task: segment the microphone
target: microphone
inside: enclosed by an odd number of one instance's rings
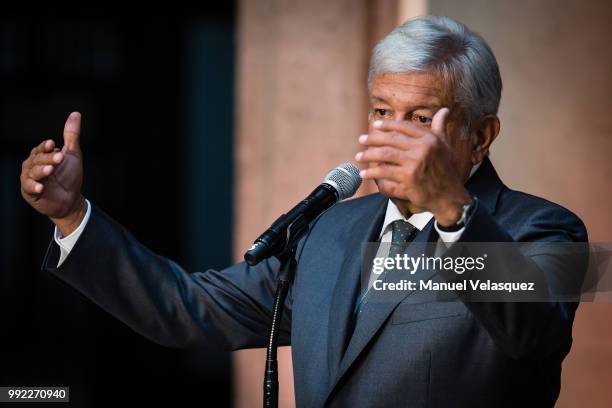
[[[322,183],[308,196],[287,213],[282,215],[262,234],[256,239],[254,243],[244,256],[245,261],[252,266],[269,257],[279,255],[285,248],[289,240],[296,242],[299,235],[303,233],[310,222],[339,201],[353,196],[359,187],[362,181],[357,167],[351,163],[345,163],[338,166],[329,172]]]

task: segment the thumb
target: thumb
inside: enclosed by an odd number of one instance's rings
[[[447,121],[450,111],[448,108],[442,108],[437,111],[432,119],[431,129],[435,133],[440,136],[445,137],[446,135],[446,127]]]
[[[64,149],[66,150],[80,152],[80,141],[81,115],[79,112],[72,112],[66,121],[63,133],[64,143]]]

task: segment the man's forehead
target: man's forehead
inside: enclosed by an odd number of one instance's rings
[[[372,86],[370,94],[370,98],[374,100],[382,100],[389,103],[396,102],[417,102],[423,104],[440,105],[444,103],[446,99],[446,90],[440,76],[432,73],[385,73],[381,74],[376,74],[373,78]]]

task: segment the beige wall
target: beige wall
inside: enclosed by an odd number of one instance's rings
[[[577,213],[587,226],[591,241],[612,241],[612,46],[612,4],[608,1],[522,0],[512,1],[468,0],[430,0],[428,6],[431,13],[453,16],[484,36],[497,56],[504,84],[500,115],[502,123],[500,135],[492,151],[492,159],[502,178],[510,187],[541,196],[563,205]],[[562,389],[557,407],[612,407],[612,305],[608,303],[585,303],[580,306],[574,326],[574,345],[563,366]]]
[[[371,41],[395,24],[395,1],[317,0],[284,1],[280,0],[240,1],[238,43],[236,162],[235,253],[238,260],[256,236],[293,203],[301,199],[321,182],[326,172],[340,163],[351,160],[357,151],[357,137],[366,129],[367,107],[367,63]],[[252,407],[261,401],[264,350],[235,352],[235,394],[237,407]],[[289,349],[285,348],[279,354],[281,378],[281,406],[293,406],[292,376]],[[362,193],[374,188],[369,184],[361,189]]]
[[[502,132],[493,149],[492,159],[504,181],[513,188],[540,195],[574,210],[586,223],[592,241],[612,241],[612,165],[607,157],[612,153],[611,79],[612,55],[608,42],[612,39],[612,12],[606,1],[576,2],[552,0],[538,1],[444,0],[392,1],[340,0],[241,0],[239,10],[237,96],[235,233],[235,253],[238,260],[256,235],[292,203],[302,198],[335,164],[352,159],[357,148],[355,139],[365,128],[366,104],[366,71],[370,48],[404,13],[427,9],[432,13],[451,15],[484,35],[498,57],[505,86],[501,105]],[[612,398],[612,307],[608,304],[585,304],[580,307],[574,330],[574,347],[564,366],[562,393],[558,407],[608,407]],[[244,351],[235,354],[235,393],[238,407],[249,407],[260,404],[264,352]],[[293,405],[289,349],[281,353],[281,406]],[[361,191],[372,190],[371,184]]]

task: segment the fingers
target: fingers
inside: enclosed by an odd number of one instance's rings
[[[39,181],[48,176],[53,172],[54,168],[54,166],[50,165],[36,165],[31,168],[28,172],[28,178],[32,179],[36,181]]]
[[[31,152],[27,159],[22,163],[22,169],[29,169],[33,164],[35,159],[39,154],[43,154],[47,152],[53,151],[55,148],[54,140],[49,139],[42,142],[31,150]]]
[[[27,179],[23,180],[21,185],[24,192],[29,195],[36,195],[40,194],[43,190],[43,184],[40,183],[30,178],[25,178]]]
[[[42,142],[37,146],[32,149],[31,154],[31,155],[35,155],[39,153],[45,153],[53,150],[55,146],[54,141],[50,139],[46,140]]]
[[[432,119],[432,123],[431,128],[433,132],[440,136],[444,137],[446,134],[446,126],[448,118],[450,111],[448,108],[440,108],[436,113]]]
[[[403,170],[401,166],[394,165],[390,164],[381,164],[377,166],[365,169],[360,171],[360,176],[364,179],[384,179],[397,182],[401,182],[403,179],[402,170]]]
[[[44,186],[41,181],[53,173],[56,166],[62,163],[65,157],[64,153],[57,148],[53,140],[48,139],[43,141],[37,146],[32,149],[30,155],[22,164],[22,169],[20,177],[21,183],[21,188],[24,194],[32,196],[36,196],[42,193]],[[80,152],[79,137],[80,137],[81,117],[80,113],[76,112],[72,112],[65,123],[63,135],[64,139],[64,149],[69,151]]]
[[[417,138],[422,137],[428,134],[428,129],[411,122],[402,120],[403,121],[395,120],[378,120],[373,123],[373,128],[385,132],[399,132],[407,136]]]
[[[64,140],[64,147],[71,151],[75,151],[80,152],[80,144],[81,116],[80,112],[72,112],[67,119],[65,125],[63,134]]]
[[[62,162],[64,158],[64,154],[58,151],[55,151],[50,153],[40,153],[32,158],[32,165],[57,165]]]
[[[377,120],[371,125],[375,130],[379,130],[382,132],[373,132],[367,135],[360,136],[360,143],[367,146],[377,146],[388,145],[407,150],[410,146],[410,139],[426,137],[432,132],[441,137],[445,137],[446,131],[446,126],[450,112],[449,108],[441,108],[436,113],[432,119],[431,130],[408,121],[390,120]]]
[[[387,197],[393,197],[406,199],[402,197],[402,185],[399,183],[394,181],[383,179],[379,179],[376,183],[378,187],[380,193]]]
[[[390,146],[382,146],[380,147],[372,147],[362,152],[358,152],[355,157],[356,161],[363,163],[374,162],[389,163],[401,165],[407,161],[407,152]]]
[[[359,138],[359,143],[364,146],[368,147],[373,146],[390,146],[399,149],[404,150],[408,150],[413,143],[408,136],[395,132],[390,133],[386,132],[371,132],[373,133],[361,135]]]
[[[22,163],[21,182],[23,191],[30,195],[36,195],[41,193],[44,187],[39,181],[52,174],[56,166],[63,162],[64,156],[55,145],[54,141],[49,139],[42,142],[32,149],[30,156]]]

